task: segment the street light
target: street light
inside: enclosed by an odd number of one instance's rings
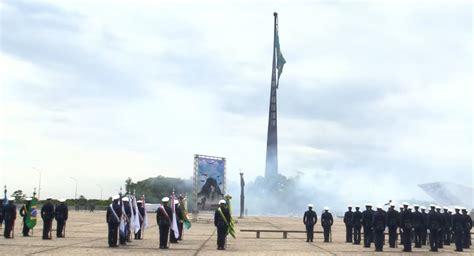
[[[96,184],[100,189],[100,200],[102,200],[102,195],[103,189],[101,185],[97,184]]]
[[[75,183],[75,195],[74,199],[77,199],[77,189],[78,183],[77,179],[73,177],[68,177],[71,178]]]
[[[40,170],[34,167],[31,167],[35,170],[38,171],[39,175],[39,179],[38,192],[38,202],[40,199],[41,183],[41,178],[42,174]]]

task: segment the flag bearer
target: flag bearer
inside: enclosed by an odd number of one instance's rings
[[[313,206],[312,204],[308,204],[308,212],[307,210],[304,214],[303,223],[305,224],[306,228],[307,238],[306,242],[313,242],[314,230],[314,226],[317,222],[317,216],[316,212],[312,210]]]
[[[41,216],[43,220],[43,234],[42,239],[51,239],[50,233],[51,231],[52,226],[52,222],[54,218],[54,205],[51,203],[52,197],[46,197],[47,201],[45,205],[44,204],[41,210]]]
[[[168,205],[169,199],[169,197],[166,197],[162,198],[162,205],[158,207],[157,211],[156,220],[159,227],[160,239],[160,244],[159,248],[162,249],[168,249],[168,239],[171,222],[172,210]]]
[[[108,241],[109,247],[117,247],[118,234],[118,230],[121,216],[122,216],[122,209],[120,205],[119,206],[119,201],[120,195],[116,195],[112,197],[113,201],[112,204],[109,205],[107,209],[106,216],[106,221],[108,225]]]
[[[324,207],[324,212],[321,216],[321,224],[323,228],[324,234],[324,242],[330,242],[330,239],[331,227],[333,224],[333,217],[331,213],[330,214],[329,209],[328,207]]]
[[[61,238],[65,236],[65,229],[66,222],[68,218],[68,208],[66,204],[65,203],[66,199],[61,199],[59,200],[60,204],[56,207],[55,212],[55,217],[57,224],[57,230],[56,234],[57,238]]]
[[[30,236],[29,235],[29,230],[30,230],[26,223],[28,211],[30,207],[30,205],[32,198],[28,197],[29,198],[25,198],[25,205],[22,206],[19,211],[20,216],[23,217],[23,224],[22,233],[24,237]]]
[[[138,213],[137,217],[138,215],[140,226],[140,230],[136,233],[135,234],[135,238],[136,240],[140,240],[142,239],[141,235],[142,233],[143,223],[145,216],[145,209],[143,205],[143,201],[141,200],[137,200]]]
[[[214,219],[214,224],[217,228],[217,249],[220,250],[225,250],[225,247],[226,237],[228,233],[229,228],[229,224],[231,220],[230,214],[228,209],[226,206],[226,201],[224,200],[220,200],[219,203],[220,206],[216,209]]]

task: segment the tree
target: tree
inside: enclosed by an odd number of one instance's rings
[[[16,202],[20,202],[24,200],[26,196],[23,192],[22,190],[16,190],[16,192],[15,190],[11,196],[14,197]]]

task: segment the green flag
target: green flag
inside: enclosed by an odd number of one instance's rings
[[[278,69],[278,79],[279,79],[283,70],[283,67],[286,62],[286,61],[281,52],[279,40],[278,29],[278,24],[277,27],[275,38],[275,46],[276,50],[277,58],[276,68]]]
[[[25,223],[31,230],[36,225],[37,219],[37,199],[34,197],[33,197],[28,207],[27,208],[27,214]]]

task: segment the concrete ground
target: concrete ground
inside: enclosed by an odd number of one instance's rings
[[[285,217],[248,217],[244,219],[239,219],[236,226],[237,234],[237,240],[229,237],[226,251],[216,251],[216,233],[212,222],[201,221],[193,224],[191,230],[185,230],[183,240],[178,244],[172,244],[169,250],[159,250],[158,231],[153,213],[148,215],[150,227],[145,231],[144,240],[135,240],[127,245],[116,248],[109,248],[107,242],[107,226],[105,222],[105,212],[97,211],[95,213],[71,211],[69,220],[66,229],[66,238],[47,240],[41,240],[42,226],[42,220],[39,221],[32,237],[21,237],[21,219],[17,220],[14,239],[6,239],[0,238],[0,255],[63,255],[67,254],[86,255],[120,255],[124,254],[135,255],[146,254],[169,255],[267,255],[275,256],[280,255],[410,255],[414,254],[419,255],[430,254],[427,247],[420,249],[414,248],[412,253],[401,254],[401,248],[392,249],[384,247],[384,253],[375,253],[373,248],[367,248],[345,243],[345,229],[341,220],[337,219],[333,228],[333,243],[322,243],[322,234],[315,234],[315,243],[305,243],[305,234],[289,234],[287,239],[282,239],[282,233],[262,233],[261,238],[257,240],[255,233],[249,233],[239,232],[240,229],[281,229],[304,230],[302,219]],[[454,246],[445,246],[445,248],[431,255],[474,255],[474,249],[466,250],[462,253],[454,253]],[[319,225],[315,230],[322,230]]]

